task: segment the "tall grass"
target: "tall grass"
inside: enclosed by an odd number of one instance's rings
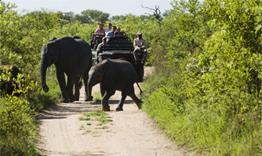
[[[237,156],[261,155],[262,149],[262,131],[261,120],[256,117],[262,116],[258,114],[259,110],[249,112],[244,115],[233,113],[228,113],[233,111],[232,110],[228,103],[219,102],[214,105],[207,105],[205,100],[201,97],[190,97],[189,93],[185,87],[180,78],[173,74],[171,79],[175,79],[178,81],[172,81],[167,79],[167,84],[157,88],[154,86],[159,86],[159,82],[154,80],[163,79],[162,75],[156,75],[148,79],[145,85],[145,89],[149,91],[144,98],[143,110],[147,112],[169,136],[181,145],[185,145],[196,155],[201,155],[220,156],[224,155]]]

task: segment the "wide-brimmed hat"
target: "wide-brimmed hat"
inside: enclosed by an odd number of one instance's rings
[[[136,35],[142,35],[142,33],[141,32],[137,32]]]

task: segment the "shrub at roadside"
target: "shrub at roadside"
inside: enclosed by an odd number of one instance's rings
[[[26,100],[20,98],[14,97],[1,97],[0,100],[0,155],[35,155],[34,146],[35,146],[36,132],[36,127],[34,123],[32,118],[30,109],[29,104]]]
[[[247,1],[241,0],[236,1],[226,0],[207,0],[201,5],[196,0],[192,0],[187,2],[176,3],[172,12],[164,19],[165,27],[170,30],[172,36],[166,45],[168,51],[166,57],[169,60],[161,60],[165,68],[157,70],[169,70],[170,72],[165,76],[167,78],[160,88],[155,88],[154,85],[160,86],[158,82],[149,80],[146,86],[149,92],[145,98],[144,110],[150,114],[169,135],[181,144],[186,144],[193,149],[200,155],[230,155],[234,156],[245,155],[261,155],[262,147],[262,121],[261,96],[258,92],[259,84],[261,87],[261,78],[262,46],[261,8],[261,2],[254,0]],[[171,24],[165,21],[165,19],[173,19],[175,22]],[[206,20],[205,24],[196,22]],[[190,25],[195,28],[187,29]],[[178,11],[181,6],[185,8]]]

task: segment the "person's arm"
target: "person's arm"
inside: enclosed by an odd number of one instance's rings
[[[133,46],[134,48],[138,47],[136,39],[134,39]]]
[[[96,52],[97,50],[97,54],[101,52],[101,45],[100,43],[97,47]]]

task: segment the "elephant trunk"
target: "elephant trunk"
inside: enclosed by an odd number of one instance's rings
[[[86,101],[91,100],[93,99],[92,94],[92,88],[93,86],[88,83],[88,89],[87,94],[88,92],[87,97],[88,100]]]
[[[87,89],[88,87],[88,99],[92,100],[92,90],[93,86],[97,84],[95,81],[95,79],[94,75],[89,75]]]
[[[48,92],[49,90],[49,89],[46,83],[46,75],[47,67],[49,66],[45,65],[45,64],[43,60],[42,60],[40,72],[41,72],[41,82],[42,90],[43,88],[44,92]]]
[[[100,82],[101,81],[98,81],[96,76],[94,74],[90,74],[92,75],[89,75],[87,86],[88,92],[87,90],[88,95],[87,93],[87,99],[92,100],[93,96],[92,98],[92,90],[93,86],[94,86]]]
[[[87,85],[87,90],[88,88],[87,94],[88,92],[87,98],[92,100],[92,87],[101,82],[102,82],[103,77],[104,73],[103,75],[103,71],[102,69],[104,68],[101,68],[101,65],[96,65],[92,67],[89,71]]]

